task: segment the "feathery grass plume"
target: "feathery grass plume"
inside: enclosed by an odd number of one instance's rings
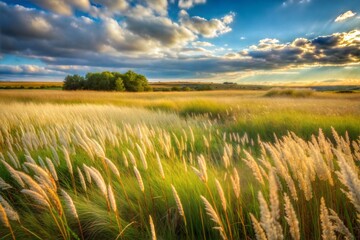
[[[7,154],[14,167],[18,169],[20,166],[19,160],[18,159],[16,155],[13,151],[12,149],[9,151],[7,151]]]
[[[114,212],[117,212],[117,207],[115,198],[112,188],[110,184],[108,184],[108,189],[107,187],[108,193],[108,197],[110,204],[111,207]]]
[[[201,175],[202,180],[203,180],[206,184],[208,180],[207,169],[206,161],[203,155],[201,154],[202,155],[198,156],[198,162]]]
[[[31,163],[25,162],[24,165],[28,167],[34,171],[34,173],[38,175],[45,182],[47,186],[52,188],[55,189],[56,189],[56,185],[54,181],[47,172],[37,165]]]
[[[8,202],[0,195],[0,203],[2,204],[8,218],[9,219],[13,221],[19,221],[20,219],[18,214]]]
[[[158,152],[156,152],[156,157],[159,169],[160,174],[163,180],[164,178],[165,180],[165,176],[163,168],[160,157],[159,156]]]
[[[250,153],[248,151],[244,150],[244,152],[246,156],[246,158],[243,158],[243,160],[246,164],[252,171],[255,178],[257,180],[263,185],[265,184],[264,180],[263,179],[263,175],[262,177],[261,171],[258,164],[257,163]]]
[[[269,239],[278,239],[278,234],[277,229],[274,224],[274,220],[272,217],[272,215],[268,207],[268,205],[261,192],[259,190],[258,197],[260,207],[261,219],[260,223],[261,225],[264,229]]]
[[[48,166],[50,172],[52,176],[55,181],[58,181],[58,178],[56,170],[54,165],[52,161],[47,157],[46,156],[45,160]]]
[[[286,216],[285,217],[290,229],[290,233],[293,239],[296,240],[300,240],[300,235],[299,222],[297,218],[296,213],[291,203],[290,199],[286,193],[284,194],[284,198],[285,204],[284,202]]]
[[[90,172],[90,168],[85,164],[83,164],[83,169],[87,180],[91,185],[92,181],[92,180]]]
[[[127,157],[125,153],[126,152],[122,152],[122,156],[125,167],[128,168],[129,165]]]
[[[5,210],[1,203],[0,204],[0,220],[3,224],[5,227],[9,228],[11,227]]]
[[[321,198],[320,211],[320,215],[322,234],[322,239],[327,240],[336,240],[336,236],[334,232],[334,227],[332,223],[331,222],[328,210],[325,204],[325,201],[323,197]]]
[[[79,167],[77,167],[77,171],[79,176],[80,182],[81,185],[84,191],[87,192],[87,188],[86,184],[85,179]]]
[[[226,169],[229,167],[230,163],[230,159],[227,153],[226,148],[225,146],[224,149],[224,153],[222,157],[223,162]]]
[[[53,158],[57,166],[61,163],[60,162],[58,154],[55,148],[56,147],[50,146],[51,151],[53,156]]]
[[[136,159],[135,158],[132,152],[128,149],[127,150],[130,160],[133,165],[133,166],[137,167]]]
[[[120,177],[120,173],[118,169],[114,163],[109,159],[105,157],[105,161],[107,165],[113,173],[115,175],[118,177]]]
[[[72,164],[70,159],[69,154],[65,146],[62,146],[62,149],[64,156],[65,161],[68,169],[71,175],[73,175],[73,169]]]
[[[61,189],[61,193],[64,198],[65,202],[66,205],[69,210],[69,211],[71,214],[75,219],[79,219],[77,211],[72,199],[65,190]]]
[[[272,217],[274,220],[278,220],[280,216],[279,200],[278,195],[278,185],[276,179],[275,173],[272,169],[269,175],[269,190],[271,213]]]
[[[235,195],[238,200],[240,197],[241,188],[240,185],[240,178],[238,172],[234,166],[233,170],[233,174],[231,175],[230,176],[232,187]]]
[[[144,190],[144,186],[143,181],[141,175],[136,166],[132,167],[134,168],[134,172],[138,182],[139,187],[142,192],[144,192],[145,188]]]
[[[4,181],[0,176],[0,189],[2,190],[6,190],[12,188],[12,186]]]
[[[217,226],[213,228],[219,231],[221,236],[224,240],[228,239],[222,222],[220,217],[219,217],[217,213],[210,203],[203,195],[200,196],[205,206],[205,209],[207,214],[216,225],[217,223]]]
[[[174,198],[178,209],[179,215],[181,215],[183,218],[186,226],[186,219],[182,204],[179,196],[174,186],[172,185],[171,185]]]
[[[22,193],[29,196],[30,197],[39,205],[43,207],[50,208],[50,206],[49,202],[45,199],[43,195],[39,194],[39,193],[29,189],[22,189],[21,192]]]
[[[1,203],[0,204],[0,222],[2,222],[5,227],[9,228],[12,238],[14,240],[16,239],[12,228],[8,219],[7,213],[6,212]]]
[[[340,219],[338,215],[333,209],[329,209],[330,213],[330,219],[334,221],[334,230],[344,235],[345,239],[350,240],[352,240],[356,238],[351,234],[349,230],[345,225],[341,219]]]
[[[24,155],[27,162],[35,164],[37,163],[35,161],[30,154],[26,154]]]
[[[91,176],[94,180],[96,184],[99,188],[100,190],[107,199],[107,189],[106,184],[101,174],[98,170],[93,167],[90,168],[88,168],[89,172]]]
[[[17,171],[11,167],[8,163],[3,160],[1,160],[3,164],[10,174],[13,179],[22,187],[26,186],[25,185],[18,173],[18,171]]]
[[[263,229],[258,221],[253,214],[250,213],[250,217],[252,221],[253,225],[253,229],[254,229],[256,235],[256,239],[259,240],[267,240],[266,234],[265,233]]]
[[[216,186],[218,193],[220,197],[221,203],[224,211],[226,212],[227,206],[225,195],[222,187],[219,181],[217,180],[219,179],[215,179]]]
[[[141,147],[136,143],[136,147],[138,152],[144,168],[146,171],[148,168],[148,166],[146,158],[144,153]]]
[[[42,187],[42,186],[31,177],[27,174],[23,172],[19,171],[17,173],[26,184],[31,190],[35,191],[43,196],[47,200],[48,200],[47,196]],[[25,188],[25,183],[24,186]]]
[[[334,152],[337,157],[339,166],[341,170],[336,172],[336,173],[341,183],[347,187],[348,191],[343,190],[343,191],[348,198],[355,207],[358,213],[360,214],[360,180],[358,176],[358,171],[348,163],[340,152],[335,149],[333,149]]]
[[[151,216],[150,214],[149,217],[149,222],[152,236],[152,240],[156,240],[157,239],[156,234],[155,228],[152,217]]]

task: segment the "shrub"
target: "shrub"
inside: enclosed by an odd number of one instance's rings
[[[307,88],[273,88],[266,92],[264,96],[269,97],[307,97],[311,96],[314,92],[314,90]]]

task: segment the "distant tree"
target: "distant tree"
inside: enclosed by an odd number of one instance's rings
[[[115,81],[115,90],[118,91],[124,91],[126,90],[122,79],[121,77],[117,77]]]
[[[149,84],[145,76],[141,75],[129,70],[129,71],[124,74],[117,72],[111,72],[107,71],[95,73],[88,72],[84,78],[78,75],[69,75],[65,77],[63,88],[65,90],[74,90],[83,89],[90,90],[113,91],[130,91],[134,92],[147,91],[153,91]]]
[[[67,75],[64,80],[63,89],[66,90],[79,90],[84,88],[85,80],[83,77],[75,74],[76,75]]]
[[[122,75],[122,77],[124,84],[125,88],[127,91],[136,92],[147,91],[151,91],[151,87],[148,85],[148,81],[145,76],[138,74],[130,70],[129,71]]]

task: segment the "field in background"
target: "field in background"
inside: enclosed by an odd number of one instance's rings
[[[0,217],[0,238],[11,239],[153,239],[292,239],[358,239],[360,235],[360,93],[315,92],[298,97],[298,93],[268,95],[266,91],[216,91],[125,93],[80,91],[70,92],[51,90],[0,90]]]

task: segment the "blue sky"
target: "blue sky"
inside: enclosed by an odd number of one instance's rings
[[[50,1],[46,0],[10,1],[0,1],[0,81],[62,81],[67,74],[84,74],[90,71],[102,71],[107,70],[124,72],[131,69],[146,75],[150,81],[208,81],[215,82],[232,81],[240,83],[315,83],[360,84],[360,5],[358,0],[311,0],[282,0],[277,1],[257,0],[116,0],[66,0]]]

